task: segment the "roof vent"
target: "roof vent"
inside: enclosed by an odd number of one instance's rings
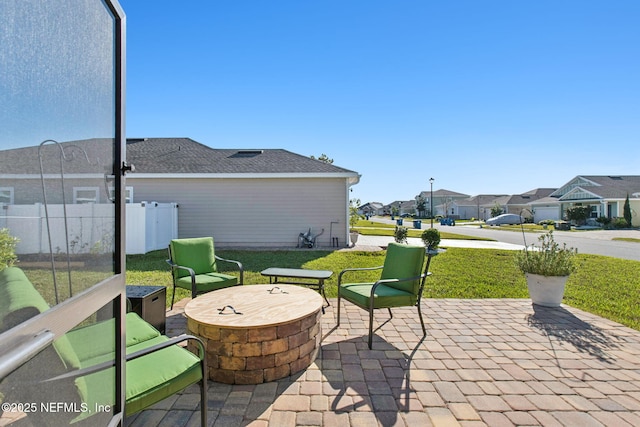
[[[264,152],[264,150],[240,150],[229,157],[231,158],[246,158],[258,156]]]

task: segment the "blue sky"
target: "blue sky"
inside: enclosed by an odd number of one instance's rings
[[[493,0],[422,1],[342,0],[291,1],[263,0],[227,1],[192,0],[183,2],[120,0],[127,17],[127,136],[132,137],[188,137],[215,148],[283,148],[306,156],[326,154],[338,165],[363,175],[351,194],[364,202],[406,200],[429,188],[429,177],[435,178],[434,188],[469,194],[517,194],[539,187],[559,187],[578,174],[640,174],[640,3],[636,0],[597,1]]]

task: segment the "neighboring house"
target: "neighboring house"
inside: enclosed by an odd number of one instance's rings
[[[469,195],[456,192],[444,189],[441,189],[433,191],[433,200],[431,200],[432,191],[423,191],[418,195],[416,197],[416,201],[420,196],[426,201],[426,210],[430,211],[433,205],[434,216],[454,217],[461,218],[456,209],[456,201],[469,198]]]
[[[526,218],[535,218],[534,211],[532,208],[532,204],[538,202],[536,201],[545,199],[557,189],[554,188],[540,188],[516,195],[512,195],[503,203],[503,213],[509,213],[516,214]],[[542,205],[538,205],[540,209],[544,209]]]
[[[558,204],[561,217],[565,217],[567,208],[574,206],[589,206],[591,218],[606,217],[610,218],[623,217],[623,207],[628,194],[632,212],[632,226],[640,226],[640,176],[628,176],[612,175],[608,176],[586,175],[579,175],[549,195],[556,198]]]
[[[383,209],[384,214],[401,216],[401,215],[414,212],[410,210],[413,206],[414,209],[416,205],[412,205],[412,201],[396,201],[384,206]]]
[[[145,138],[127,140],[127,161],[135,166],[135,172],[127,174],[127,185],[133,188],[134,201],[176,202],[179,206],[179,237],[213,236],[217,244],[227,247],[294,247],[298,242],[298,235],[311,229],[312,236],[321,233],[317,238],[318,246],[331,246],[332,238],[337,238],[340,247],[348,246],[348,204],[350,187],[359,182],[359,173],[281,149],[214,149],[188,138]]]
[[[135,171],[126,174],[127,202],[178,203],[178,237],[213,236],[217,245],[229,247],[296,247],[300,233],[310,231],[314,235],[324,232],[316,238],[318,246],[331,246],[332,238],[338,238],[339,246],[348,246],[348,199],[350,187],[359,182],[359,175],[355,172],[280,149],[245,150],[231,149],[214,149],[187,138],[147,138],[126,140],[126,161],[135,166]],[[38,146],[3,151],[0,157],[0,205],[32,205],[40,201],[30,197],[41,192],[39,150],[44,160],[44,178],[50,205],[63,203],[60,188],[60,163],[65,167],[65,203],[70,204],[92,204],[108,207],[113,191],[112,144],[105,144],[105,140],[93,139],[44,146],[40,151]],[[61,146],[66,156],[75,161],[60,161]],[[7,221],[0,216],[0,225]]]
[[[475,219],[486,220],[492,217],[492,209],[496,206],[500,206],[502,213],[512,213],[532,218],[533,214],[532,202],[545,198],[556,189],[542,188],[516,195],[481,195],[475,196],[462,200],[457,200],[453,206],[461,218],[466,219],[477,218]]]
[[[367,215],[371,216],[378,215],[383,215],[384,213],[383,204],[379,202],[369,202],[359,207],[359,212],[363,215]]]
[[[453,202],[453,207],[460,219],[469,219],[473,218],[482,220],[486,220],[492,217],[491,213],[491,209],[496,205],[503,207],[508,200],[510,196],[506,195],[499,195],[484,194],[457,200]]]
[[[47,204],[61,204],[63,194],[61,184],[63,174],[65,178],[64,195],[66,204],[99,203],[109,202],[109,192],[113,190],[113,179],[108,179],[113,173],[110,169],[113,162],[112,141],[99,139],[58,144],[52,142],[35,146],[4,150],[0,153],[0,204],[11,205],[28,205],[41,202],[43,198],[43,190],[47,196]]]

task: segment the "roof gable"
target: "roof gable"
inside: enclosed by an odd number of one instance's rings
[[[572,192],[576,187],[594,195],[595,197],[608,199],[615,198],[624,198],[627,194],[631,195],[640,191],[640,176],[628,175],[586,175],[582,176],[577,176],[550,195],[553,196],[562,197]]]

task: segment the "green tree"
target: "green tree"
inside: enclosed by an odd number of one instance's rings
[[[418,196],[416,199],[416,206],[418,213],[420,217],[425,217],[426,207],[426,199],[422,196]]]
[[[503,212],[503,208],[497,202],[491,209],[491,217],[495,217],[502,214]]]
[[[349,204],[349,225],[351,230],[355,227],[359,220],[364,217],[359,213],[360,202],[361,203],[360,199],[350,199]]]
[[[566,212],[567,219],[571,221],[571,220],[576,221],[578,225],[584,224],[589,217],[590,213],[590,208],[587,206],[574,206],[567,209]]]
[[[626,221],[628,225],[628,227],[631,227],[632,223],[632,216],[630,204],[629,195],[627,194],[623,209],[623,216]]]
[[[326,154],[323,153],[320,157],[316,159],[316,157],[312,155],[310,157],[311,159],[315,159],[328,164],[333,164],[334,160],[329,158]]]

